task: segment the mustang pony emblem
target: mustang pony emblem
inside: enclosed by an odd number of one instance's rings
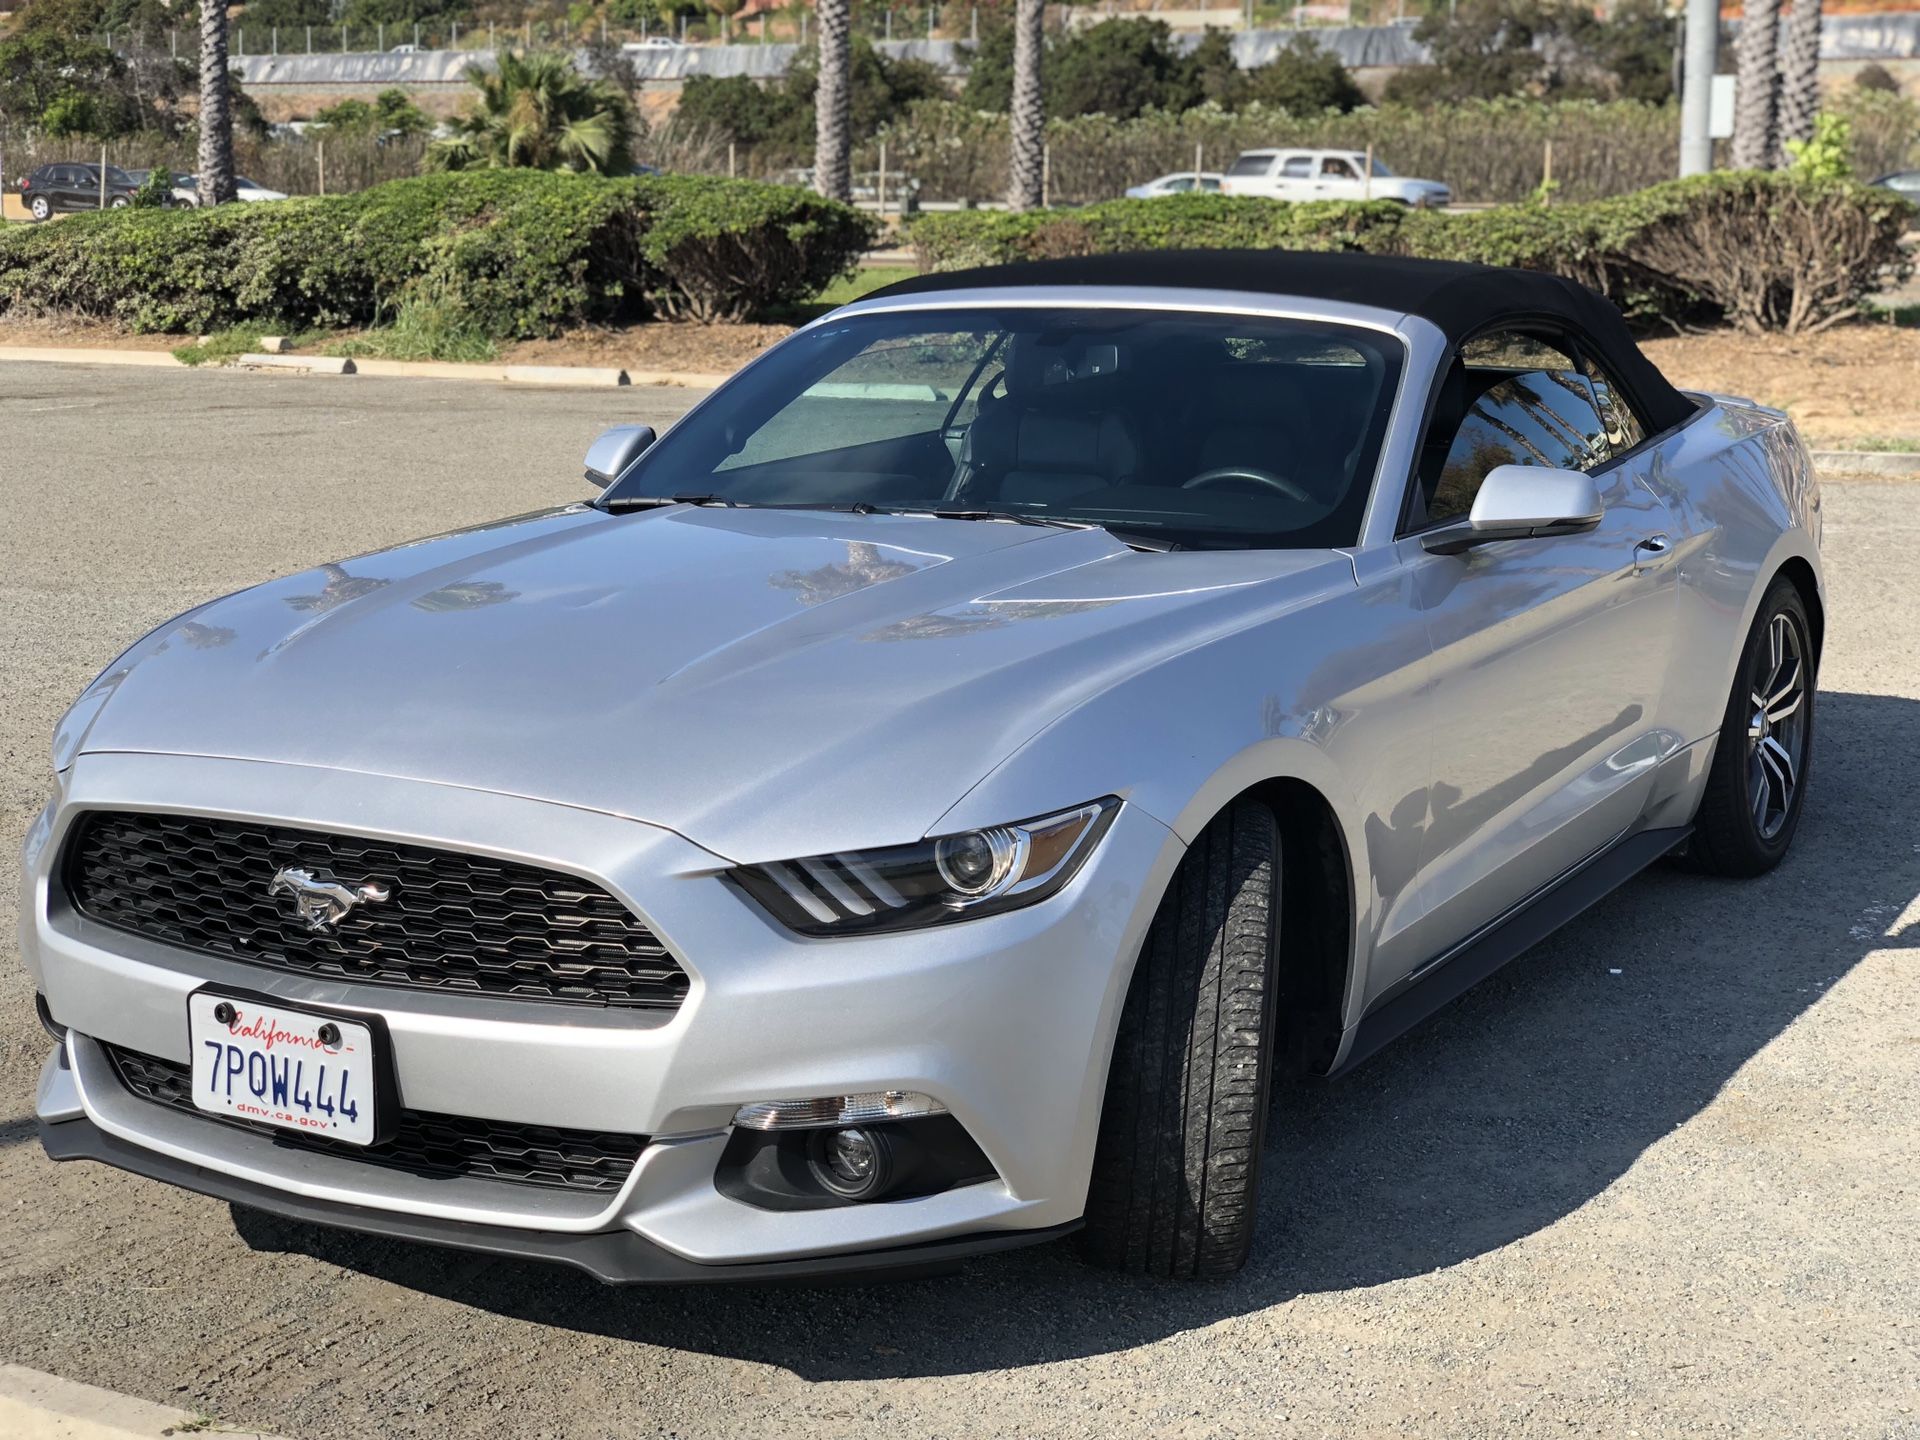
[[[384,885],[371,882],[355,887],[349,887],[302,868],[285,866],[274,877],[268,889],[269,896],[285,893],[292,897],[296,914],[313,933],[329,933],[357,904],[383,902],[390,898],[390,889]]]

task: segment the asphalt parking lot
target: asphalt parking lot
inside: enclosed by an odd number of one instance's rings
[[[1238,1281],[1196,1289],[1114,1279],[1053,1248],[981,1260],[955,1276],[875,1288],[612,1292],[570,1273],[230,1216],[227,1206],[92,1165],[47,1163],[33,1135],[33,1082],[46,1047],[14,949],[17,844],[45,789],[49,734],[64,704],[125,644],[172,612],[252,581],[408,537],[582,496],[578,457],[603,424],[671,419],[693,397],[673,390],[525,391],[473,384],[2,364],[0,375],[0,1013],[0,1359],[293,1436],[743,1436],[1671,1435],[1920,1437],[1920,563],[1920,484],[1835,481],[1828,486],[1830,613],[1810,807],[1791,860],[1767,879],[1738,886],[1661,870],[1641,878],[1345,1082],[1288,1088],[1275,1107],[1259,1253]]]

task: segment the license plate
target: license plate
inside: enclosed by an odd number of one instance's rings
[[[246,997],[199,991],[189,996],[189,1028],[192,1051],[192,1098],[197,1108],[214,1114],[231,1116],[359,1145],[371,1144],[376,1137],[375,1108],[377,1057],[372,1027],[355,1021],[258,1002]]]

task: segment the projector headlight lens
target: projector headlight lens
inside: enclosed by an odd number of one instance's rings
[[[825,935],[896,930],[938,924],[1038,903],[1066,885],[1098,843],[1120,806],[1117,797],[1107,797],[1075,808],[1018,823],[934,837],[915,844],[868,851],[844,852],[740,868],[732,874],[738,884],[780,922],[802,934]]]

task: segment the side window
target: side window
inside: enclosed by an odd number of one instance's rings
[[[1350,179],[1357,178],[1353,167],[1343,159],[1330,157],[1323,160],[1321,167],[1321,176],[1329,178]]]
[[[1281,171],[1282,176],[1288,178],[1310,178],[1312,162],[1310,156],[1292,156],[1284,161]]]
[[[1194,182],[1191,176],[1182,176],[1171,181],[1167,188],[1173,192],[1182,193],[1190,191],[1193,187]]]
[[[1645,428],[1624,397],[1608,376],[1583,350],[1582,359],[1584,373],[1593,391],[1604,427],[1608,449],[1615,454],[1637,447],[1646,437]]]
[[[1586,470],[1601,462],[1607,453],[1606,429],[1588,382],[1564,347],[1521,332],[1501,331],[1476,338],[1463,347],[1444,380],[1423,455],[1421,479],[1431,522],[1466,516],[1487,473],[1503,463]]]

